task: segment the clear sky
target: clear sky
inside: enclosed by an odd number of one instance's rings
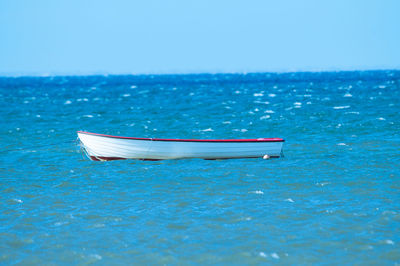
[[[91,0],[24,0],[0,0],[0,75],[84,74],[109,73],[114,74],[228,72],[290,71],[305,70],[400,69],[400,0],[292,0],[267,0],[203,0],[199,1],[151,0]]]

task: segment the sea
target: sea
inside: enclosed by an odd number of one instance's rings
[[[275,264],[304,265],[322,264],[400,265],[400,71],[396,70],[371,71],[159,75],[104,75],[82,76],[0,77],[0,265],[244,265]],[[103,162],[89,160],[80,149],[77,140],[77,130],[106,134],[136,137],[209,139],[284,138],[283,158],[267,160],[260,159],[207,160],[197,159],[153,161],[126,160]]]

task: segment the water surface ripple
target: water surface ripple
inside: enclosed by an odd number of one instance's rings
[[[368,71],[366,72],[222,74],[150,76],[27,77],[0,78],[0,198],[0,264],[120,264],[257,264],[261,263],[310,264],[319,263],[400,264],[400,71]],[[247,159],[217,161],[187,160],[153,162],[133,161],[91,162],[81,154],[75,142],[77,130],[124,136],[165,138],[243,138],[280,137],[285,139],[284,158],[275,160]]]

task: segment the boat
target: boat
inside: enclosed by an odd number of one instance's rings
[[[157,160],[199,158],[209,160],[229,159],[240,158],[278,158],[281,156],[284,139],[277,138],[239,139],[172,139],[150,138],[140,138],[116,136],[79,131],[77,133],[82,148],[86,154],[91,160],[98,161],[105,161],[131,159],[159,161]]]

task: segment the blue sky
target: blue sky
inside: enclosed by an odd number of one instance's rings
[[[58,1],[0,0],[0,75],[83,74],[110,73],[114,74],[228,72],[303,71],[370,69],[400,69],[400,1],[390,0],[363,1],[359,0],[313,1],[309,0],[295,1],[218,0],[188,1],[127,1],[78,0]]]

